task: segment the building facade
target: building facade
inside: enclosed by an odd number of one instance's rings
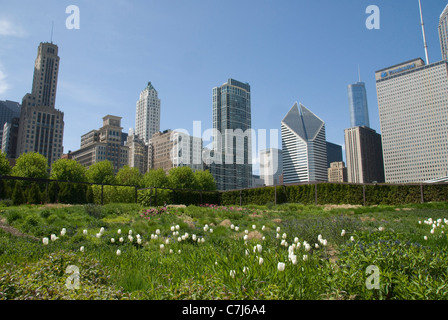
[[[381,135],[371,128],[365,127],[354,127],[345,130],[345,139],[348,183],[371,183],[375,182],[380,183],[384,183],[384,166],[383,159]]]
[[[149,82],[146,88],[140,93],[140,97],[136,104],[136,111],[135,134],[139,136],[145,143],[149,143],[152,135],[160,131],[160,121],[161,103],[158,97],[158,93],[150,82]]]
[[[307,182],[328,181],[327,162],[327,153],[326,142],[325,123],[308,109],[301,104],[299,109],[297,102],[291,109],[281,123],[282,141],[283,169],[283,183],[286,184]]]
[[[348,88],[349,110],[350,114],[350,119],[351,127],[362,126],[370,127],[370,126],[367,97],[366,90],[364,82],[357,82],[359,83],[349,85]]]
[[[55,161],[62,157],[63,151],[64,113],[55,108],[58,74],[60,59],[58,55],[58,47],[52,43],[40,43],[37,56],[35,63],[32,92],[24,96],[20,114],[17,153],[17,157],[24,153],[32,152],[36,152],[46,157],[50,166]]]
[[[438,27],[439,31],[440,47],[441,45],[442,58],[443,60],[448,61],[448,5],[447,5],[441,15],[439,21],[439,25]]]
[[[446,60],[426,65],[422,59],[415,59],[376,72],[376,81],[379,112],[381,127],[385,174],[385,180],[389,183],[409,183],[422,182],[448,176],[448,64]]]
[[[165,131],[154,134],[150,142],[148,152],[148,165],[149,169],[163,169],[168,174],[172,168],[181,167],[185,166],[189,167],[194,171],[203,170],[204,168],[202,160],[202,139],[200,138],[191,136],[182,132],[166,130]]]
[[[11,126],[12,120],[15,118],[21,117],[20,116],[21,105],[17,102],[9,101],[10,100],[2,101],[0,99],[0,142],[2,142],[3,133],[4,131],[4,127],[8,122],[10,127]],[[3,148],[0,144],[0,150],[3,150]]]
[[[134,133],[135,132],[131,129],[128,134],[126,143],[125,144],[128,148],[128,166],[132,168],[138,168],[139,172],[143,174],[147,172],[148,168],[148,144],[145,143],[144,140]]]
[[[215,132],[213,144],[214,161],[210,165],[210,171],[215,180],[218,190],[229,190],[249,188],[252,186],[252,138],[251,115],[251,96],[250,85],[233,79],[229,79],[222,86],[213,88],[213,128]]]
[[[71,158],[77,161],[87,168],[95,163],[107,160],[111,162],[114,168],[115,174],[128,163],[128,156],[129,148],[123,144],[121,121],[121,117],[110,115],[103,117],[103,126],[98,130],[93,130],[85,134],[81,138],[81,146],[79,150],[75,151],[70,154]]]
[[[279,178],[283,171],[283,165],[282,150],[274,148],[262,150],[260,152],[260,178],[264,181],[264,185],[269,186],[279,185],[280,183]]]
[[[327,168],[331,168],[331,163],[335,162],[339,162],[343,161],[343,159],[342,146],[337,144],[326,141],[327,151]]]
[[[328,169],[328,182],[333,183],[341,183],[346,182],[348,181],[347,174],[347,168],[345,167],[345,163],[342,161],[338,162],[333,162],[331,163],[329,168]]]

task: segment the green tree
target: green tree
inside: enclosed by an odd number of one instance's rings
[[[86,171],[85,167],[75,160],[71,159],[59,159],[53,163],[51,170],[50,178],[55,180],[77,182],[86,182]]]
[[[116,183],[115,175],[113,166],[111,162],[107,160],[98,162],[90,166],[86,171],[86,175],[88,182],[100,184],[112,184]]]
[[[156,187],[161,188],[165,188],[169,187],[168,178],[164,170],[160,168],[158,169],[152,169],[147,172],[143,177],[143,183],[145,188]]]
[[[176,189],[197,189],[198,187],[197,188],[195,177],[193,172],[191,168],[189,167],[175,167],[177,168],[172,168],[169,172],[168,177],[168,181],[171,188]]]
[[[21,204],[25,203],[25,196],[22,189],[21,184],[19,181],[16,181],[14,189],[12,195],[12,200],[14,205],[21,205]]]
[[[12,169],[12,176],[22,177],[42,179],[48,179],[48,160],[44,156],[39,154],[35,152],[32,152],[23,154],[17,159],[16,164]]]
[[[118,171],[116,178],[118,184],[134,186],[141,186],[142,182],[143,176],[138,169],[139,168],[132,168],[128,166],[124,166],[123,168]]]
[[[27,203],[32,204],[39,204],[41,201],[41,195],[38,187],[36,183],[33,183],[29,188],[27,191],[26,195]]]
[[[11,172],[11,167],[8,160],[7,161],[6,155],[5,153],[0,151],[0,175],[9,175]]]
[[[198,171],[194,172],[195,183],[197,187],[199,190],[210,191],[215,191],[216,189],[216,184],[214,178],[211,173],[207,170],[203,171]]]

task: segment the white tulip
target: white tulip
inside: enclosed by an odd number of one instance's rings
[[[158,234],[154,235],[154,239],[157,240],[158,239],[158,235],[156,235]]]
[[[258,245],[257,243],[256,248],[259,254],[260,253],[262,252],[262,247],[259,243]]]
[[[247,230],[245,230],[244,233],[247,234],[250,232]]]
[[[252,227],[255,231],[256,228],[256,225],[252,225]]]
[[[248,249],[245,250],[245,254],[247,257],[250,253]]]
[[[139,245],[142,243],[142,239],[140,238],[139,239],[138,237],[137,242]]]
[[[111,243],[115,243],[115,239],[113,238],[111,238]]]
[[[169,252],[171,254],[174,252],[172,251],[174,250],[170,249]]]
[[[171,231],[174,232],[175,231],[175,227],[173,226],[171,226]]]
[[[163,250],[164,250],[165,247],[164,244],[160,244],[160,249]]]
[[[284,239],[281,241],[281,244],[283,247],[286,241]]]
[[[279,269],[277,270],[281,272],[285,270],[285,263],[279,262],[277,268]]]
[[[133,242],[133,237],[132,236],[128,236],[129,241],[132,242]]]
[[[264,261],[264,259],[260,257],[259,260],[259,265],[262,265]]]
[[[54,234],[52,234],[51,237],[51,241],[55,241],[59,238]]]
[[[166,239],[165,244],[168,245],[170,241],[169,239]]]
[[[66,233],[66,228],[62,228],[61,233],[60,231],[61,236],[64,236]]]
[[[101,233],[97,233],[96,236],[96,238],[100,238],[102,234]]]
[[[100,233],[104,233],[105,230],[103,226],[102,228],[101,226]]]
[[[323,241],[322,239],[322,244],[323,246],[327,246],[327,241],[325,238]]]
[[[315,248],[318,249],[319,247],[319,246],[316,242],[315,244]]]
[[[282,238],[284,239],[288,238],[287,237],[286,233],[283,233]]]
[[[280,231],[280,227],[277,227],[276,232],[279,233]]]
[[[384,227],[379,227],[378,230],[382,232],[383,230],[384,232]]]
[[[176,230],[179,230],[181,228],[179,227],[181,226],[177,225],[175,226]]]
[[[84,246],[81,246],[80,248],[80,252],[84,252]]]
[[[120,237],[119,240],[119,242],[123,243],[122,242],[124,241],[123,237]]]
[[[292,263],[295,265],[297,264],[297,256],[295,255],[291,255],[290,258]]]
[[[235,226],[235,231],[239,232],[237,231],[239,231],[239,227],[237,226]]]
[[[179,254],[181,254],[181,250],[179,248],[178,253]]]
[[[194,233],[192,236],[192,240],[195,241],[196,241],[197,237]]]
[[[424,236],[424,240],[428,240],[427,236]]]
[[[303,261],[307,261],[308,259],[308,255],[303,255]]]
[[[243,239],[245,240],[243,241],[247,241],[248,239],[248,235],[244,235]]]
[[[121,255],[121,251],[119,248],[116,252],[117,256],[120,256]]]
[[[121,229],[118,229],[117,233],[120,234],[121,234],[122,230],[121,232]]]
[[[183,241],[182,240],[182,237],[178,237],[177,240],[179,242]]]
[[[83,232],[84,235],[87,235],[88,234],[88,230],[84,229]]]
[[[248,267],[244,267],[243,269],[243,273],[247,274],[245,273],[247,272],[249,268]]]
[[[355,240],[353,236],[351,236],[350,239],[350,241],[354,242],[353,241]]]
[[[263,242],[266,238],[264,235],[262,238]]]
[[[233,278],[234,278],[236,273],[235,270],[231,270],[230,272],[230,276]]]
[[[265,231],[265,226],[263,224],[262,229],[262,231]]]
[[[42,239],[42,241],[44,245],[48,245],[49,241],[49,239],[45,237],[45,238]]]
[[[341,235],[341,237],[344,237],[346,233],[346,231],[344,230],[342,230]]]
[[[433,229],[431,229],[430,233],[433,234],[434,234],[435,230]]]
[[[201,241],[201,243],[204,243],[205,242],[205,238],[202,238]]]
[[[210,229],[210,233],[213,233],[213,229]]]
[[[158,228],[156,231],[156,235],[159,235],[160,234],[160,230]]]
[[[299,240],[296,236],[294,239],[294,243],[296,243],[296,245],[299,241]]]
[[[307,243],[304,245],[305,251],[307,251],[307,252],[311,250],[311,246]]]
[[[235,228],[235,227],[232,223],[230,227],[233,231]]]
[[[276,235],[277,240],[278,239],[280,238],[280,234],[278,232]]]

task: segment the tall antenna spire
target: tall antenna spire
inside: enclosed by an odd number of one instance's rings
[[[54,21],[52,21],[51,36],[51,43],[53,43],[53,33],[54,25]]]
[[[426,63],[429,64],[430,64],[428,53],[428,48],[426,40],[425,28],[424,27],[423,16],[422,11],[421,0],[419,0],[420,15],[421,19],[421,23],[423,35],[424,44],[426,59]]]
[[[359,82],[361,82],[361,75],[360,70],[360,66],[358,63],[358,72]]]

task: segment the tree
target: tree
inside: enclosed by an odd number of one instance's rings
[[[168,177],[163,169],[159,168],[160,169],[152,169],[147,172],[143,177],[143,183],[145,188],[156,187],[161,188],[165,188],[169,187],[168,181]]]
[[[7,161],[6,155],[5,153],[0,151],[0,175],[9,175],[11,172],[11,167],[8,160]]]
[[[195,183],[197,187],[199,190],[210,191],[215,191],[216,189],[216,184],[214,178],[211,173],[207,170],[203,171],[195,171],[194,173]]]
[[[128,185],[133,186],[141,186],[143,177],[138,168],[132,168],[128,166],[124,166],[123,168],[119,170],[116,177],[118,184]]]
[[[169,171],[168,180],[170,187],[174,189],[197,189],[196,181],[192,170],[190,167],[175,167],[177,168],[173,168]]]
[[[17,159],[16,164],[12,169],[12,176],[23,177],[41,179],[48,179],[48,160],[42,155],[39,154],[39,153],[33,152],[23,154]]]
[[[71,159],[59,159],[53,163],[51,170],[50,178],[55,180],[77,182],[86,182],[86,171],[85,167],[75,160]]]
[[[88,182],[100,184],[113,184],[116,182],[114,170],[112,163],[107,160],[103,160],[105,161],[98,162],[90,166],[86,171],[86,175]]]

